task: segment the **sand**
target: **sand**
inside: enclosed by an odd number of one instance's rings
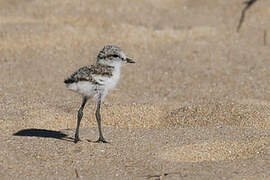
[[[211,0],[207,1],[168,0],[130,1],[50,0],[46,1],[36,0],[0,0],[0,123],[0,179],[182,179],[270,179],[270,72],[269,29],[270,1],[258,1],[248,11],[239,33],[236,30],[243,6],[242,0],[222,1]],[[63,80],[79,67],[95,62],[98,51],[106,44],[114,44],[120,46],[137,63],[123,67],[121,80],[115,91],[110,92],[101,107],[102,121],[104,136],[110,143],[106,144],[92,143],[99,137],[94,113],[96,104],[92,101],[87,104],[81,126],[81,141],[74,145],[73,140],[76,123],[76,114],[81,102],[81,97],[65,88]]]

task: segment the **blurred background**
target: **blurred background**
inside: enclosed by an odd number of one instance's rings
[[[105,44],[114,44],[120,46],[127,54],[135,59],[137,64],[123,68],[122,79],[116,90],[110,93],[106,100],[108,104],[115,103],[123,104],[138,103],[153,103],[172,104],[178,106],[207,101],[236,101],[240,103],[267,103],[270,99],[270,74],[268,70],[269,62],[269,36],[268,30],[270,26],[268,19],[270,11],[269,1],[256,2],[246,14],[246,18],[238,34],[236,30],[243,7],[243,2],[239,0],[226,1],[218,0],[174,0],[164,1],[160,0],[138,1],[109,1],[73,0],[69,1],[15,0],[5,1],[1,0],[0,23],[1,84],[0,89],[4,112],[17,111],[19,107],[35,104],[47,106],[58,107],[63,110],[76,109],[81,100],[79,96],[66,90],[62,81],[79,67],[96,62],[97,53]]]
[[[31,107],[56,109],[60,112],[70,112],[74,114],[81,101],[80,97],[76,94],[66,90],[62,81],[79,67],[96,62],[97,53],[107,44],[119,45],[125,51],[127,55],[135,59],[137,63],[123,68],[122,79],[116,90],[110,93],[105,102],[109,104],[129,104],[133,103],[146,104],[162,104],[180,107],[191,104],[207,104],[220,101],[226,103],[255,104],[268,103],[270,99],[269,47],[270,40],[268,35],[270,6],[268,1],[256,2],[246,14],[246,18],[238,34],[236,30],[243,7],[243,2],[239,0],[228,1],[216,0],[174,0],[164,1],[160,0],[138,1],[107,1],[73,0],[69,1],[15,0],[6,1],[2,0],[0,15],[0,54],[1,102],[3,119],[24,114]]]

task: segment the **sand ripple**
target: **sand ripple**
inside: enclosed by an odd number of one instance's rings
[[[181,146],[173,147],[168,148],[159,152],[158,157],[164,160],[172,161],[187,162],[191,162],[214,161],[230,160],[243,159],[247,159],[252,157],[256,154],[261,152],[263,148],[265,148],[267,144],[267,140],[259,139],[260,140],[252,141],[241,142],[235,141],[223,141],[205,142],[185,145]]]

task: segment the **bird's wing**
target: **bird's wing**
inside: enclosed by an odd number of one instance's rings
[[[64,81],[67,85],[68,84],[81,81],[91,81],[89,82],[97,83],[94,79],[92,74],[93,70],[92,69],[94,68],[91,66],[86,66],[82,67],[75,72],[68,78]]]
[[[98,64],[96,65],[91,65],[82,67],[72,74],[69,78],[64,81],[67,84],[72,83],[80,81],[89,81],[95,84],[100,84],[95,80],[95,76],[102,76],[111,77],[112,75],[113,67],[109,66],[106,66]]]

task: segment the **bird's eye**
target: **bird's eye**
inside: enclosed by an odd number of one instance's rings
[[[119,56],[115,54],[111,56],[114,57],[116,58],[119,57]]]

